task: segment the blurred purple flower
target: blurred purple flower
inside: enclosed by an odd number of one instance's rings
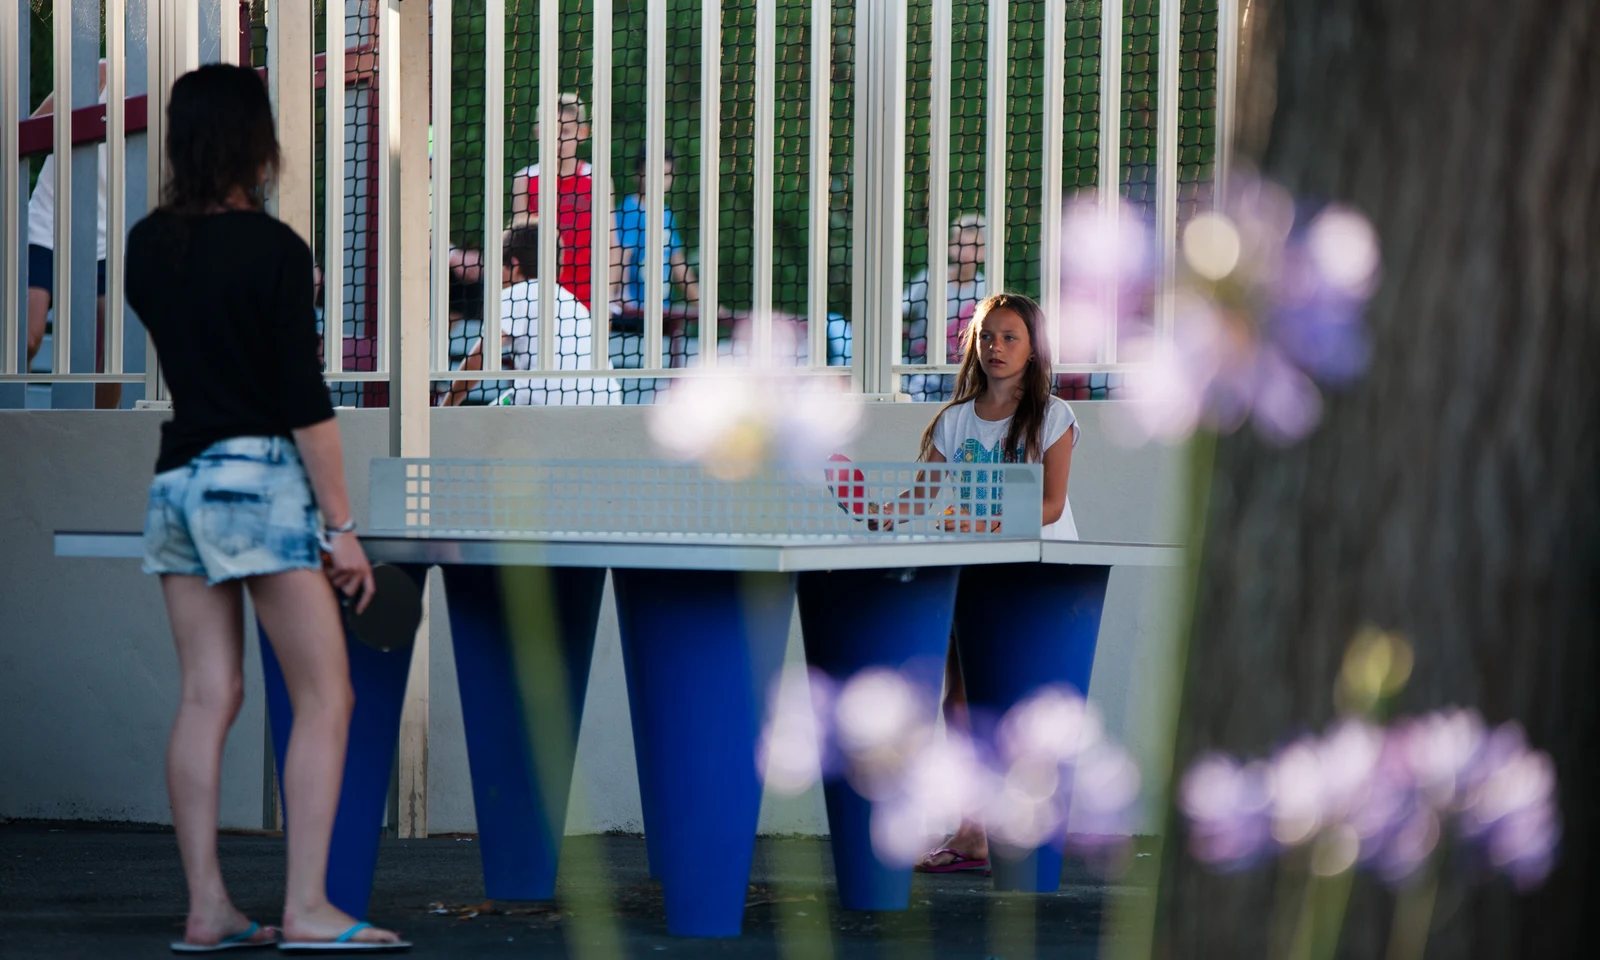
[[[1486,735],[1481,718],[1472,711],[1452,710],[1401,721],[1387,730],[1359,720],[1343,720],[1320,737],[1304,737],[1282,748],[1270,761],[1243,765],[1225,754],[1209,753],[1196,761],[1184,779],[1178,801],[1189,825],[1191,851],[1198,859],[1223,871],[1244,868],[1267,854],[1302,846],[1335,833],[1355,841],[1353,862],[1372,870],[1388,883],[1400,883],[1411,877],[1430,859],[1450,824],[1464,847],[1510,877],[1523,890],[1540,885],[1552,867],[1560,834],[1553,764],[1545,753],[1529,749],[1520,727],[1510,722]]]
[[[1460,830],[1464,839],[1477,845],[1493,867],[1507,874],[1521,890],[1539,886],[1553,867],[1561,829],[1556,797],[1556,777],[1553,763],[1546,753],[1528,748],[1521,726],[1511,721],[1490,733],[1473,769],[1461,803]]]
[[[1130,346],[1129,354],[1149,354],[1154,361],[1130,376],[1130,393],[1143,402],[1135,407],[1137,426],[1146,437],[1178,439],[1201,426],[1228,433],[1249,420],[1268,441],[1285,444],[1307,435],[1321,417],[1321,397],[1317,384],[1340,385],[1358,376],[1370,361],[1370,342],[1361,318],[1380,272],[1376,232],[1359,212],[1337,205],[1297,207],[1291,197],[1276,185],[1253,178],[1238,178],[1229,185],[1225,210],[1195,216],[1184,229],[1180,245],[1185,268],[1180,273],[1172,341]]]
[[[1272,788],[1266,764],[1256,762],[1242,766],[1231,757],[1220,753],[1211,753],[1200,757],[1186,774],[1180,787],[1179,804],[1189,823],[1190,850],[1197,859],[1226,872],[1246,868],[1274,849],[1271,827]]]
[[[1026,849],[1067,833],[1069,814],[1078,829],[1068,840],[1090,852],[1133,834],[1140,788],[1139,768],[1122,748],[1106,739],[1098,712],[1071,688],[1046,688],[1019,704],[998,721],[993,751],[953,728],[936,735],[937,710],[925,689],[897,671],[876,668],[862,671],[838,687],[824,675],[786,670],[774,688],[758,761],[773,789],[792,794],[809,788],[821,777],[842,776],[873,804],[872,835],[878,854],[888,861],[908,863],[925,850],[929,832],[968,818],[984,823],[996,842]]]

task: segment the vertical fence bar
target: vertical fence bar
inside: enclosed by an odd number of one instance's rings
[[[145,4],[145,45],[147,107],[146,142],[146,196],[147,212],[152,212],[160,206],[164,181],[167,87],[163,82],[165,53],[162,42],[166,30],[164,5],[168,0],[148,0]],[[147,328],[144,395],[146,400],[164,400],[165,389],[153,340]]]
[[[612,0],[594,0],[594,43],[591,84],[592,181],[595,185],[591,223],[591,311],[593,336],[592,365],[595,370],[610,369],[610,328],[612,297],[610,266],[612,262],[611,227],[613,221],[611,163],[612,118],[611,97],[613,25]]]
[[[1119,228],[1121,164],[1121,129],[1122,17],[1122,0],[1102,0],[1100,31],[1100,106],[1098,194],[1101,215],[1105,220],[1105,242],[1116,246]],[[1102,293],[1105,323],[1100,342],[1099,361],[1107,364],[1116,363],[1118,332],[1118,290],[1114,281],[1107,284]]]
[[[951,100],[951,0],[932,0],[932,40],[930,82],[930,149],[928,181],[928,235],[926,363],[934,365],[947,363],[946,346],[948,328],[948,290],[950,215],[949,205]]]
[[[54,271],[51,309],[53,321],[53,372],[58,375],[70,373],[72,299],[71,280],[72,240],[71,222],[72,206],[72,149],[71,126],[72,100],[72,17],[69,0],[54,0],[52,20],[53,34],[53,148],[55,185],[54,234]]]
[[[868,318],[869,305],[866,295],[866,281],[871,250],[866,241],[869,216],[867,201],[872,195],[869,185],[873,182],[870,144],[873,127],[871,120],[873,71],[877,63],[872,48],[875,36],[876,5],[854,8],[853,66],[852,155],[848,170],[851,212],[851,288],[850,321],[853,328],[852,387],[870,395],[878,391],[879,373],[875,357],[877,340],[873,335],[874,328]]]
[[[1045,6],[1044,87],[1044,117],[1043,184],[1040,279],[1041,304],[1051,333],[1052,360],[1061,359],[1065,332],[1061,299],[1064,136],[1065,60],[1065,5],[1063,0],[1046,0]]]
[[[106,94],[107,150],[106,158],[107,250],[104,325],[104,373],[121,375],[124,365],[124,251],[126,211],[126,124],[125,119],[126,77],[126,10],[122,1],[105,4]],[[222,0],[224,12],[229,8],[231,0]]]
[[[452,85],[453,0],[432,0],[431,97],[432,108],[431,205],[431,338],[430,370],[441,371],[449,366],[449,268],[451,203]],[[331,103],[332,88],[330,72],[329,94]],[[332,193],[330,189],[329,204],[332,210]],[[330,31],[329,51],[333,50]]]
[[[776,0],[756,0],[755,84],[753,164],[754,182],[754,225],[752,331],[752,362],[760,364],[772,361],[772,327],[774,224],[773,220],[776,110]]]
[[[377,160],[379,225],[377,293],[379,314],[375,347],[377,372],[391,373],[391,341],[399,336],[403,305],[399,296],[401,288],[399,275],[401,199],[400,178],[400,13],[397,0],[383,0],[378,31],[378,132],[379,156]],[[391,390],[390,405],[399,403]]]
[[[1009,29],[1007,0],[990,0],[987,29],[987,61],[986,80],[987,106],[985,174],[985,202],[988,233],[985,268],[987,291],[992,294],[1005,291],[1005,254],[1007,238],[1006,210],[1008,99]]]
[[[643,341],[641,367],[663,366],[662,280],[664,213],[664,195],[661,182],[664,165],[666,75],[666,2],[655,2],[648,5],[646,40],[645,129],[646,178],[644,197],[645,210],[641,262],[638,267],[643,293]]]
[[[1156,211],[1159,274],[1155,305],[1156,310],[1155,325],[1158,342],[1165,342],[1171,339],[1175,312],[1174,291],[1176,263],[1180,99],[1179,68],[1181,37],[1181,0],[1161,0],[1159,9],[1158,48]]]
[[[551,369],[556,366],[557,346],[556,290],[558,281],[557,254],[561,227],[558,190],[563,174],[558,141],[562,130],[562,110],[559,102],[560,82],[559,38],[560,24],[559,0],[541,0],[539,20],[539,110],[541,135],[538,143],[540,168],[538,209],[540,213],[538,336],[538,369]],[[591,304],[593,299],[595,272],[591,264]]]
[[[831,31],[832,0],[813,0],[811,15],[811,41],[809,222],[807,331],[809,364],[814,367],[827,367],[828,324],[829,183],[830,117],[832,64]]]
[[[1218,211],[1225,207],[1227,185],[1232,166],[1234,131],[1237,97],[1238,60],[1240,48],[1240,9],[1236,0],[1218,0],[1218,31],[1216,114],[1216,138],[1213,189],[1213,204]]]
[[[881,199],[884,223],[878,254],[881,279],[877,289],[882,392],[892,399],[899,394],[900,380],[893,372],[893,365],[900,358],[904,248],[905,204],[905,141],[907,37],[907,6],[902,3],[885,3],[882,38],[876,52],[881,57],[883,85],[880,102],[880,138],[876,145],[882,192]]]
[[[346,9],[342,0],[328,0],[325,19],[325,205],[323,275],[324,360],[326,373],[343,372],[345,262],[345,244],[346,86]]]
[[[0,261],[0,374],[24,372],[25,351],[18,349],[22,303],[20,286],[21,184],[19,125],[25,113],[20,94],[20,36],[22,32],[18,0],[0,0],[0,240],[8,252]]]
[[[501,312],[502,232],[504,220],[505,56],[505,0],[486,0],[484,121],[485,129],[483,246],[480,259],[484,301],[481,334],[483,371],[501,370],[502,318]],[[548,178],[548,171],[541,170],[541,183]]]
[[[240,9],[237,0],[216,0],[220,5],[219,38],[219,62],[224,64],[239,65],[241,53],[238,41],[240,33]],[[106,3],[108,35],[110,27],[110,7],[114,4]],[[331,0],[328,19],[333,19],[331,8],[336,0]]]
[[[703,0],[701,22],[702,30],[700,196],[700,234],[699,305],[700,364],[713,368],[717,363],[719,310],[718,283],[718,261],[720,226],[721,38],[721,0]]]

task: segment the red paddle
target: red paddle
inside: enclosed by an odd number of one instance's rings
[[[848,514],[859,517],[866,515],[866,487],[846,485],[864,483],[865,477],[862,471],[856,469],[844,470],[825,470],[830,490],[839,500],[841,508]],[[829,457],[830,461],[849,463],[850,459],[842,454],[835,453]]]

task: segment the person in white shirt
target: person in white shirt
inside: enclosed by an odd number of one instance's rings
[[[937,347],[927,343],[929,306],[932,291],[929,271],[924,269],[912,276],[903,295],[902,311],[905,322],[906,363],[956,363],[960,361],[964,332],[978,304],[987,295],[985,273],[987,234],[986,220],[981,214],[967,213],[955,218],[949,229],[949,260],[946,272],[946,346],[942,358]],[[906,391],[916,401],[942,398],[951,385],[950,377],[930,374],[913,374],[907,377]]]
[[[979,301],[964,335],[962,357],[952,398],[942,407],[921,438],[920,461],[974,466],[968,469],[937,471],[961,489],[959,498],[972,504],[959,522],[974,532],[998,532],[1003,521],[1002,501],[985,499],[988,477],[979,464],[1043,463],[1042,538],[1076,540],[1078,535],[1068,497],[1068,479],[1080,430],[1070,405],[1053,395],[1054,381],[1044,315],[1038,304],[1023,295],[1002,293]],[[964,821],[957,833],[915,865],[920,872],[980,870],[988,866],[987,839],[982,825]],[[965,724],[965,693],[954,643],[947,656],[945,713],[947,724]],[[884,527],[896,521],[883,518],[907,513],[913,505],[902,499],[875,508]]]
[[[52,153],[45,158],[28,205],[29,258],[28,263],[27,359],[31,363],[41,346],[54,298],[55,186],[56,158]],[[108,156],[105,143],[98,146],[98,201],[96,247],[97,271],[97,336],[96,367],[103,362],[103,329],[105,309],[106,260],[108,253],[107,223],[107,188]],[[102,383],[95,386],[95,404],[97,408],[115,408],[121,400],[121,384]],[[46,96],[31,116],[38,117],[54,114],[54,92]],[[99,103],[105,103],[105,63],[102,59],[99,66]]]
[[[530,370],[538,368],[540,289],[537,274],[538,229],[533,223],[508,229],[503,238],[501,316],[503,369]],[[523,379],[502,381],[487,389],[495,394],[488,402],[499,405],[605,405],[620,402],[620,384],[613,378],[576,378],[572,379]],[[562,370],[589,370],[593,368],[593,326],[590,312],[565,286],[555,286],[555,368]],[[444,405],[460,405],[476,382],[456,381],[445,398]],[[482,369],[482,337],[474,343],[461,369]]]

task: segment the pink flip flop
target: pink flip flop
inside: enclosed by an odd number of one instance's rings
[[[971,859],[948,847],[941,847],[924,856],[925,861],[946,852],[955,858],[949,863],[938,865],[929,865],[921,861],[913,867],[916,872],[939,874],[944,873],[986,870],[989,866],[988,859]]]

